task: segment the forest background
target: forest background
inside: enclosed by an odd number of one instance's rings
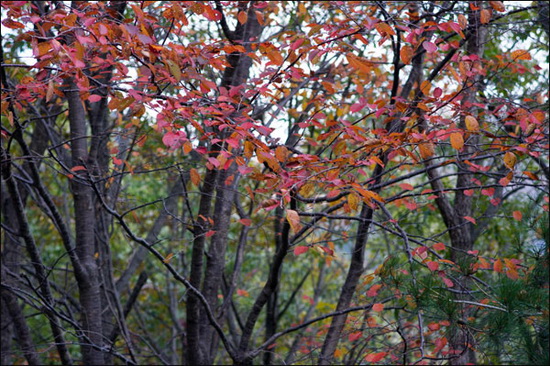
[[[548,113],[548,3],[484,1],[105,1],[3,1],[1,72],[2,275],[1,290],[1,364],[239,364],[549,364],[548,287],[549,200]]]

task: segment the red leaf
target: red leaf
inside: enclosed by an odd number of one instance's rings
[[[380,303],[376,303],[372,306],[372,310],[376,312],[381,312],[384,308],[385,307],[384,304]]]
[[[88,96],[88,100],[93,103],[100,101],[102,98],[102,96],[95,94]]]
[[[522,213],[523,212],[518,211],[514,211],[513,214],[512,213],[514,219],[518,221],[521,221],[523,216]]]
[[[248,291],[241,289],[237,289],[237,295],[245,297],[249,297],[249,295]]]
[[[72,172],[75,172],[83,170],[87,170],[87,168],[81,165],[77,165],[79,166],[75,166],[72,168],[71,169]]]
[[[469,221],[475,225],[477,225],[477,223],[475,219],[469,216],[464,216],[464,220],[465,218],[468,222]]]
[[[238,221],[242,224],[246,226],[250,226],[252,222],[252,220],[250,219],[241,219]]]
[[[449,279],[445,277],[443,278],[442,278],[444,283],[445,283],[447,287],[453,287],[454,285],[454,283]]]
[[[372,297],[373,297],[377,296],[378,292],[378,290],[383,286],[379,284],[374,284],[376,285],[371,286],[369,290],[367,292],[367,296]]]
[[[469,196],[473,196],[474,192],[474,190],[472,189],[467,189],[469,190],[464,190],[464,195]]]
[[[381,352],[377,353],[373,353],[369,354],[365,357],[365,361],[372,363],[378,362],[382,360],[387,354],[387,352]]]
[[[447,338],[445,337],[441,337],[443,338],[436,339],[435,342],[436,347],[434,351],[434,353],[437,353],[443,349],[447,344]]]
[[[432,248],[437,251],[442,251],[446,249],[446,246],[442,243],[437,243],[433,245]]]
[[[213,230],[209,230],[209,231],[205,233],[205,237],[210,237],[214,235],[217,232]]]
[[[362,337],[362,332],[360,331],[356,331],[358,332],[351,333],[348,337],[349,341],[352,342],[357,340]]]
[[[217,159],[213,157],[209,157],[207,160],[215,167],[218,168],[220,165],[219,159],[218,161]]]
[[[507,178],[509,177],[504,177],[499,180],[499,184],[502,186],[506,186],[510,183],[510,179]]]
[[[415,189],[414,188],[411,184],[405,183],[401,183],[403,184],[399,184],[399,188],[400,186],[403,190],[407,190],[411,191]]]
[[[305,246],[296,246],[294,249],[294,254],[297,256],[306,252],[309,250],[309,247]]]
[[[426,264],[429,269],[433,272],[439,269],[439,263],[434,261],[428,261]]]
[[[427,41],[425,41],[421,44],[428,53],[433,53],[437,51],[438,49],[438,48],[433,42]]]

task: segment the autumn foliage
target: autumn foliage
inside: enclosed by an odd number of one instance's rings
[[[383,1],[108,1],[104,2],[2,1],[2,363],[155,364],[451,364],[546,363],[548,359],[548,26],[538,14],[549,8],[541,2],[506,5],[499,1],[419,2]]]

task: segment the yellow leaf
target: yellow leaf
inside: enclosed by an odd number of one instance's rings
[[[472,116],[467,116],[466,115],[465,120],[466,127],[468,131],[477,132],[479,131],[479,124],[476,118]]]
[[[352,193],[348,195],[348,204],[351,210],[354,211],[358,209],[358,205],[360,201],[360,199],[356,194]]]
[[[307,198],[311,197],[314,192],[315,188],[315,184],[311,182],[309,182],[305,184],[300,188],[299,193],[303,196]]]
[[[459,150],[464,146],[464,142],[462,134],[458,132],[453,132],[455,133],[451,133],[450,138],[451,145],[454,149]]]
[[[506,152],[503,159],[505,165],[508,169],[513,170],[517,161],[517,158],[515,154],[509,151],[507,152]]]
[[[172,60],[167,60],[166,63],[168,67],[170,72],[175,79],[179,82],[181,79],[182,74],[181,73],[180,67]]]
[[[301,229],[300,219],[298,214],[295,210],[291,210],[290,209],[286,210],[286,217],[292,229],[295,233]]]

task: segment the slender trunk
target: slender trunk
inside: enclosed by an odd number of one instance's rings
[[[450,230],[451,241],[453,249],[451,258],[468,273],[470,264],[470,255],[466,253],[474,248],[473,236],[473,225],[463,221],[465,217],[473,217],[473,198],[464,194],[464,188],[470,186],[473,176],[461,162],[468,159],[475,152],[479,139],[478,135],[472,135],[459,158],[459,167],[464,167],[464,171],[457,176],[456,192],[454,204],[457,219],[462,221],[456,230]],[[473,349],[473,339],[468,331],[456,326],[450,338],[450,345],[460,356],[450,361],[452,365],[476,364],[476,355]],[[467,50],[469,55],[475,55],[482,59],[488,31],[486,27],[481,24],[479,10],[469,13],[469,26],[474,29],[472,36],[468,39]],[[472,104],[476,99],[482,77],[481,73],[477,74],[469,82],[462,101],[463,108],[473,114],[475,113],[475,108]],[[471,281],[466,275],[459,279],[460,290],[467,291],[471,288]],[[459,309],[461,320],[466,322],[471,313],[463,304]],[[459,122],[459,127],[466,130],[464,118]],[[467,299],[468,295],[456,294],[459,300]],[[482,8],[482,1],[477,1],[474,5],[478,8]]]
[[[194,229],[194,238],[191,263],[190,284],[196,288],[201,288],[211,308],[215,309],[225,263],[225,252],[227,245],[227,238],[233,201],[234,190],[231,185],[226,187],[226,179],[232,176],[235,182],[239,179],[234,165],[229,171],[214,168],[207,171],[201,191],[201,198],[196,223]],[[215,345],[217,341],[209,321],[196,295],[190,293],[187,304],[187,363],[196,365],[209,364],[213,361]],[[230,31],[220,4],[218,3],[218,10],[222,15],[221,24],[226,36],[233,42],[243,42],[247,51],[251,51],[249,42],[252,38],[258,39],[262,30],[255,14],[255,9],[251,4],[241,6],[248,6],[248,21],[242,25],[239,21],[235,31]],[[235,52],[228,57],[229,65],[226,69],[222,78],[221,86],[226,87],[241,85],[247,80],[252,63],[252,59],[243,53]],[[206,248],[205,234],[211,229],[215,231],[209,248],[206,266],[204,264],[204,255]],[[223,147],[223,142],[217,142],[212,148],[211,156],[216,157]],[[212,196],[216,190],[215,217],[211,218],[212,202]],[[224,132],[215,130],[217,137],[222,141],[226,137]],[[203,270],[205,273],[203,282]]]
[[[76,253],[84,270],[83,276],[77,279],[82,310],[81,319],[83,332],[81,340],[81,346],[84,364],[101,365],[105,362],[100,349],[103,345],[101,294],[99,283],[99,270],[95,257],[95,238],[94,229],[96,225],[96,216],[93,190],[86,174],[79,174],[78,178],[71,179],[70,186],[73,195],[76,245]],[[78,88],[71,80],[65,93],[69,104],[69,118],[71,133],[71,140],[72,166],[84,166],[88,170],[88,155],[86,135],[86,115]]]

